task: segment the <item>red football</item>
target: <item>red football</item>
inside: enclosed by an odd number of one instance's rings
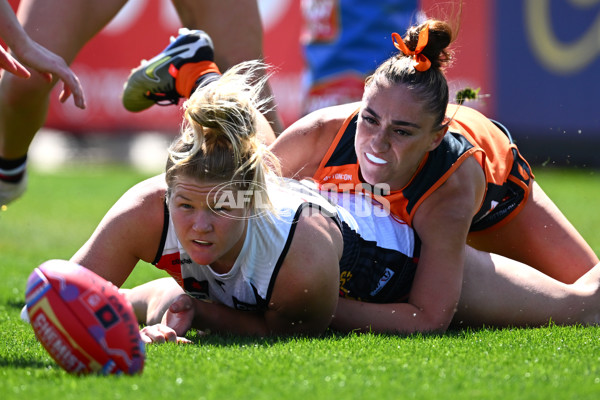
[[[137,321],[131,306],[125,298],[118,292],[118,288],[93,272],[75,263],[63,260],[50,260],[42,264],[32,272],[28,279],[25,296],[28,316],[36,336],[43,346],[57,363],[68,372],[76,374],[100,373],[98,374],[140,373],[143,369],[145,358],[145,348],[140,336]]]

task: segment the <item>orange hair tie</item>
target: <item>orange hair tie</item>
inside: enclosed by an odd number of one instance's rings
[[[407,56],[412,56],[413,60],[413,65],[416,70],[422,72],[427,71],[431,66],[431,62],[426,56],[421,53],[428,43],[429,25],[426,25],[419,33],[417,46],[414,51],[410,51],[398,33],[392,33],[392,39],[395,47]]]

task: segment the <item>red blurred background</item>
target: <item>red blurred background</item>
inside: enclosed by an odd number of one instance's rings
[[[577,157],[584,166],[600,163],[594,151],[600,143],[600,6],[600,1],[583,2],[552,0],[501,1],[497,0],[463,0],[463,10],[458,40],[454,43],[455,61],[448,74],[452,93],[466,87],[479,88],[486,97],[469,104],[508,126],[525,154],[535,161],[554,157],[561,160],[567,152],[570,163]],[[46,127],[82,135],[100,132],[105,135],[134,133],[140,131],[177,132],[181,115],[171,107],[154,107],[139,113],[128,113],[121,105],[120,97],[122,86],[132,68],[136,67],[142,58],[150,58],[165,47],[171,34],[176,36],[180,23],[170,0],[130,0],[109,25],[86,45],[72,65],[84,85],[88,106],[86,110],[79,110],[70,102],[61,105],[53,94]],[[304,67],[299,39],[302,23],[299,0],[259,0],[265,31],[264,51],[267,62],[276,67],[271,83],[281,117],[286,125],[299,118],[302,100],[301,79]],[[433,17],[446,17],[456,10],[448,1],[420,0],[421,9]],[[14,8],[19,0],[10,0]]]

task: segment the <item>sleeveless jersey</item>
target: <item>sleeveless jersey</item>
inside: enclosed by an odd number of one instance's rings
[[[344,223],[344,228],[349,227],[353,230],[343,228],[344,250],[340,263],[340,296],[368,302],[388,303],[403,302],[408,298],[417,266],[420,249],[420,241],[412,228],[389,213],[389,210],[367,193],[359,192],[329,192],[328,198],[348,213],[339,213]]]
[[[305,184],[293,180],[281,179],[276,183],[270,182],[268,192],[275,212],[266,212],[248,220],[246,239],[232,269],[224,274],[217,274],[210,266],[196,264],[185,251],[176,236],[172,220],[165,207],[165,223],[160,247],[153,264],[169,273],[188,294],[196,298],[213,301],[241,310],[266,310],[276,278],[294,236],[295,225],[302,210],[308,207],[336,221],[344,240],[344,248],[340,263],[340,295],[366,301],[389,302],[405,299],[411,286],[418,259],[419,241],[410,227],[397,221],[383,210],[372,203],[370,197],[355,195],[348,197],[333,193],[330,201],[322,194]]]
[[[482,167],[487,184],[486,193],[479,210],[472,220],[471,231],[483,230],[515,215],[514,211],[523,206],[527,198],[533,178],[529,165],[520,155],[507,130],[502,125],[488,119],[476,110],[463,106],[448,105],[448,113],[452,118],[448,131],[439,146],[426,155],[409,183],[403,188],[383,196],[390,208],[392,214],[412,226],[413,217],[419,206],[431,193],[441,186],[462,163],[470,157],[474,157]],[[362,183],[359,172],[359,166],[354,147],[358,109],[344,122],[313,177],[321,185],[348,185],[357,187]]]

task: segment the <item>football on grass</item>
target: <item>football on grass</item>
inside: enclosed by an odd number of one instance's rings
[[[131,374],[140,373],[143,369],[145,358],[145,349],[139,333],[138,324],[132,308],[126,299],[119,293],[118,288],[93,272],[75,263],[63,260],[50,260],[35,268],[29,277],[26,289],[26,307],[30,322],[37,338],[56,363],[70,373],[79,374]]]

